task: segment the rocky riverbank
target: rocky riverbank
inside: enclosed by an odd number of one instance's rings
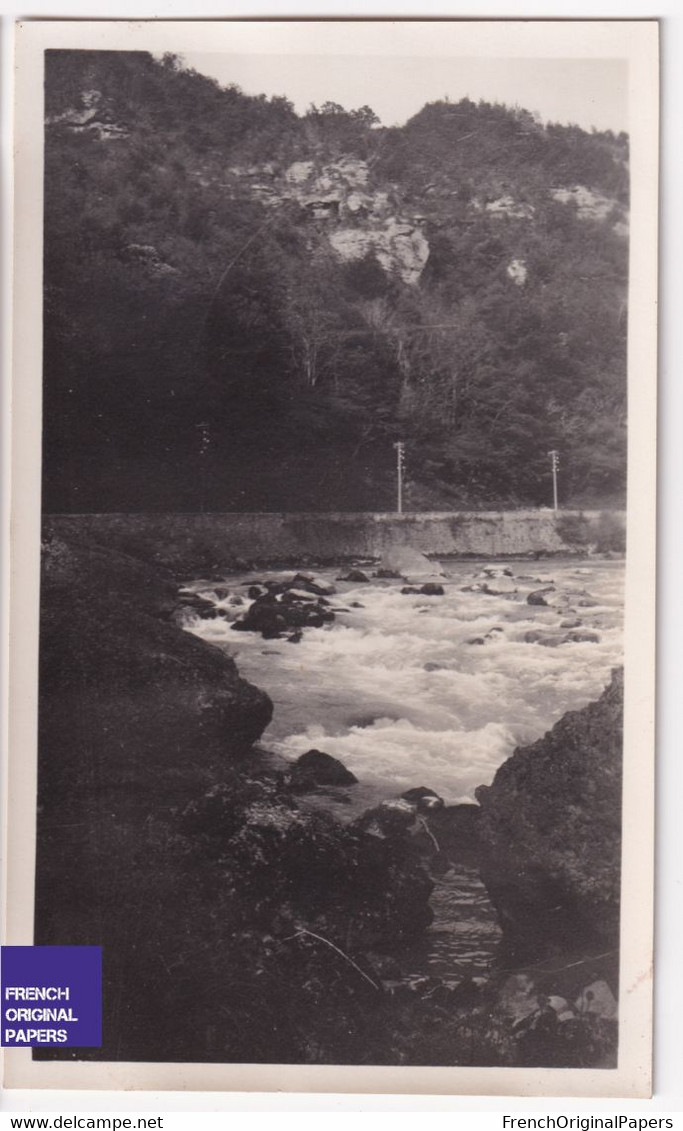
[[[65,540],[52,533],[43,550],[37,914],[38,944],[101,943],[105,949],[104,1047],[82,1055],[102,1059],[394,1064],[611,1064],[615,1049],[615,961],[599,957],[615,945],[619,838],[620,686],[617,679],[599,703],[565,718],[540,743],[515,753],[480,799],[481,805],[446,806],[429,788],[408,791],[345,825],[306,804],[306,794],[320,786],[354,788],[347,770],[318,750],[285,772],[252,750],[273,710],[267,696],[241,678],[229,656],[178,628],[178,585],[160,568],[84,540]],[[430,977],[410,984],[403,976],[401,952],[430,925],[432,887],[449,868],[463,863],[480,865],[505,931],[499,971],[484,984],[465,978],[455,986]],[[569,962],[576,972],[569,981],[554,972]]]

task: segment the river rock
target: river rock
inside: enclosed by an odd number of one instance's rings
[[[445,804],[444,800],[434,791],[426,787],[414,787],[401,794],[401,798],[416,806],[417,812],[426,812],[443,808]]]
[[[293,595],[286,601],[287,593],[283,593],[281,599],[270,592],[254,602],[243,616],[233,623],[231,627],[236,631],[260,632],[264,639],[275,639],[289,628],[300,629],[308,627],[321,627],[335,619],[334,612],[318,603],[325,598],[317,598],[305,592],[300,599]],[[287,591],[291,594],[297,591]]]
[[[445,856],[450,864],[460,863],[471,864],[478,862],[480,848],[479,827],[481,811],[478,805],[464,803],[456,805],[431,808],[426,818],[429,831],[438,845],[438,851]]]
[[[621,800],[623,672],[617,671],[602,698],[579,711],[568,712],[542,739],[528,747],[520,748],[499,768],[490,787],[480,787],[476,793],[482,809],[479,825],[482,848],[482,877],[500,917],[507,959],[524,963],[557,956],[616,953],[619,944],[620,828]]]
[[[233,593],[232,588],[228,585],[219,585],[214,585],[214,592],[217,601],[223,601],[232,597]]]
[[[524,642],[532,644],[537,643],[543,638],[544,634],[537,630],[530,630],[525,632],[523,638]]]
[[[185,609],[190,609],[203,618],[211,614],[215,608],[215,602],[208,598],[195,593],[185,591],[181,591],[178,598],[181,607]]]
[[[300,572],[295,575],[290,583],[288,583],[288,588],[298,589],[319,596],[332,596],[336,591],[335,586],[331,583],[312,574]]]
[[[354,823],[356,828],[374,837],[384,840],[402,836],[415,822],[416,806],[401,797],[383,802],[378,806],[366,812]]]
[[[606,981],[599,979],[584,987],[581,991],[575,1003],[575,1008],[580,1015],[591,1015],[611,1021],[617,1019],[618,1009],[617,1001],[610,987]]]
[[[395,546],[383,551],[380,563],[381,568],[397,576],[418,577],[422,575],[431,575],[440,573],[441,569],[439,562],[433,562],[425,555],[409,546]]]
[[[324,752],[312,749],[300,756],[294,764],[290,774],[291,788],[296,792],[307,792],[321,785],[336,786],[345,786],[357,784],[358,780],[339,760]]]
[[[225,618],[227,614],[226,610],[217,608],[216,606],[212,606],[199,614],[201,620],[212,620],[221,618]]]
[[[519,1024],[535,1014],[539,1008],[539,1001],[535,981],[527,973],[511,974],[503,983],[498,996],[498,1005],[514,1024]]]
[[[294,588],[288,588],[282,595],[282,601],[284,604],[298,602],[316,602],[318,598],[311,592]]]
[[[250,606],[245,615],[233,623],[231,627],[235,631],[260,632],[264,639],[275,639],[288,625],[288,617],[284,615],[283,607],[277,603],[274,597],[269,594],[258,599]]]
[[[515,582],[506,578],[501,577],[492,583],[488,582],[483,583],[481,590],[485,594],[493,596],[509,596],[518,592]]]
[[[318,628],[335,620],[335,615],[332,610],[321,606],[317,603],[313,604],[294,604],[280,606],[284,613],[288,627],[299,628]]]
[[[547,589],[533,591],[527,595],[527,604],[534,606],[547,606],[548,602],[545,597],[545,593],[550,590]]]
[[[404,586],[400,592],[404,595],[444,596],[445,591],[442,585],[438,583],[426,583],[419,587],[413,586]]]
[[[540,646],[548,648],[556,648],[568,642],[568,638],[566,636],[551,634],[542,634],[538,637],[537,642]]]
[[[359,583],[368,583],[370,580],[366,573],[358,569],[351,569],[344,575],[337,578],[337,581]]]
[[[566,638],[567,642],[576,643],[599,643],[601,638],[598,633],[586,630],[574,631],[569,633]]]

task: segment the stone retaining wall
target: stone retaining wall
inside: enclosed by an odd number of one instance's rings
[[[589,548],[590,539],[576,541],[577,523],[585,528],[604,519],[595,512],[562,512],[558,520],[551,511],[509,511],[393,514],[389,513],[347,513],[101,514],[46,516],[46,529],[73,538],[86,537],[117,550],[179,569],[230,566],[237,558],[249,563],[294,562],[303,558],[334,561],[359,557],[379,557],[387,548],[404,545],[436,557],[456,556],[497,557],[574,552]],[[611,525],[625,526],[624,512],[608,512]],[[566,534],[573,521],[572,540]]]

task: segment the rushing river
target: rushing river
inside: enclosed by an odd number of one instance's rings
[[[433,575],[413,578],[416,585],[435,579],[444,586],[444,596],[402,595],[403,581],[371,578],[372,566],[363,566],[371,580],[365,584],[335,580],[346,569],[317,571],[320,578],[335,584],[335,622],[318,629],[306,628],[299,643],[231,630],[231,623],[248,608],[247,587],[254,582],[292,577],[292,571],[232,575],[220,584],[199,579],[186,588],[213,601],[221,615],[209,620],[190,615],[186,628],[233,655],[242,675],[266,691],[274,702],[274,719],[262,739],[262,746],[292,761],[314,746],[341,760],[360,780],[352,789],[322,792],[314,801],[347,820],[380,801],[413,786],[428,786],[450,803],[473,801],[476,786],[491,783],[496,770],[517,745],[530,743],[545,733],[567,710],[579,708],[598,697],[609,681],[611,669],[622,662],[623,562],[573,559],[493,565],[483,562],[433,563]],[[494,916],[474,870],[461,869],[438,884],[433,901],[436,917],[419,970],[443,974],[484,973],[498,936]],[[547,605],[528,604],[528,594],[543,589]]]

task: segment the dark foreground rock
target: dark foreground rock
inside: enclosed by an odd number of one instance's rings
[[[498,912],[504,933],[506,960],[521,965],[553,957],[582,962],[589,956],[610,956],[613,977],[619,940],[623,672],[616,672],[609,687],[598,701],[579,711],[568,712],[539,742],[517,750],[499,769],[491,786],[476,791],[482,808],[479,825],[482,853],[482,876]],[[578,979],[585,978],[586,966],[574,968]]]
[[[386,841],[301,808],[284,773],[266,769],[251,749],[272,716],[269,697],[240,678],[231,658],[175,625],[176,587],[158,570],[125,555],[53,538],[45,546],[43,563],[38,846],[35,942],[40,945],[102,945],[104,957],[104,1042],[101,1049],[81,1050],[84,1058],[110,1060],[361,1063],[366,1056],[391,1064],[397,1052],[385,1033],[373,1033],[385,989],[370,956],[406,943],[431,922],[431,880],[411,837],[401,833]],[[332,771],[348,785],[351,774],[319,752],[313,759],[318,780]],[[55,1060],[70,1053],[46,1049],[37,1056]]]

